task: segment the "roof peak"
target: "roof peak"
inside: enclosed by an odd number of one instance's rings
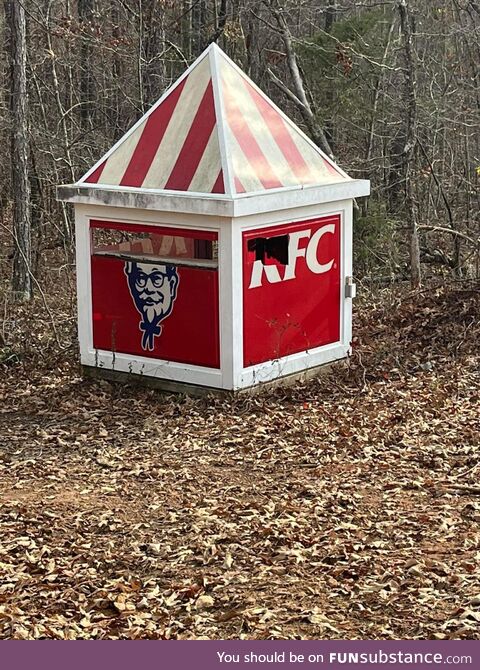
[[[349,180],[348,176],[325,155],[213,41],[164,94],[78,183],[106,187],[175,191],[194,193],[217,193],[232,196],[278,189],[335,183]]]

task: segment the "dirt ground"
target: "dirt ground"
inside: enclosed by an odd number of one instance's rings
[[[75,360],[73,305],[67,300],[53,321],[39,296],[34,306],[4,317],[0,389],[0,638],[51,638],[193,638],[480,639],[480,488],[479,479],[480,389],[480,301],[478,284],[459,283],[445,287],[429,287],[416,294],[398,288],[380,291],[356,309],[354,352],[348,366],[307,383],[250,397],[197,400],[81,379]]]

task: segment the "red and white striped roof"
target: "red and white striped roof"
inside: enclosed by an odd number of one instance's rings
[[[77,184],[107,187],[162,191],[179,191],[203,194],[226,194],[232,196],[275,189],[328,184],[349,181],[349,177],[337,166],[290,120],[276,106],[216,45],[211,45],[160,99]]]

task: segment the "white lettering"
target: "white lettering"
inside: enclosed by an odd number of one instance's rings
[[[240,662],[240,658],[239,654],[228,654],[225,652],[218,652],[217,650],[217,655],[220,663],[238,663]]]
[[[263,271],[265,273],[268,283],[276,283],[281,281],[281,277],[276,266],[272,265],[263,265],[262,260],[256,260],[253,265],[251,280],[249,288],[254,288],[262,286]]]
[[[289,263],[285,270],[283,281],[295,278],[296,264],[297,258],[306,256],[306,248],[299,249],[299,241],[303,238],[310,238],[311,229],[295,232],[289,234],[289,244],[288,255]]]
[[[306,254],[306,262],[309,269],[315,274],[319,274],[327,272],[333,267],[334,259],[325,264],[318,263],[317,255],[319,243],[324,234],[330,233],[334,235],[335,229],[335,224],[331,223],[324,226],[315,232],[309,242]]]
[[[288,252],[289,262],[285,269],[283,279],[280,274],[276,265],[264,265],[261,260],[254,260],[249,288],[255,288],[263,286],[263,276],[265,275],[267,282],[272,284],[297,278],[296,277],[296,267],[298,258],[305,258],[306,265],[311,272],[315,274],[320,274],[325,273],[331,270],[334,264],[334,258],[326,263],[318,263],[318,248],[322,237],[326,234],[335,234],[335,223],[330,223],[320,228],[310,237],[311,233],[311,229],[289,233],[289,247]],[[299,248],[300,240],[304,238],[310,238],[307,246],[303,248]]]

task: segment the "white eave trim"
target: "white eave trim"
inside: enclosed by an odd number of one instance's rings
[[[233,200],[227,196],[222,198],[217,194],[204,194],[173,191],[162,191],[98,185],[72,184],[57,187],[57,199],[61,201],[82,204],[97,205],[169,212],[188,213],[230,217],[233,216]]]
[[[292,187],[264,191],[260,194],[248,194],[238,195],[234,200],[234,216],[242,216],[318,204],[347,200],[370,195],[370,180],[352,180],[318,186]]]
[[[76,184],[57,187],[57,199],[66,202],[150,210],[230,217],[242,216],[356,198],[369,195],[371,183],[367,180],[352,180],[318,186],[294,187],[287,187],[254,193],[231,196],[149,189],[144,189],[86,184]]]

